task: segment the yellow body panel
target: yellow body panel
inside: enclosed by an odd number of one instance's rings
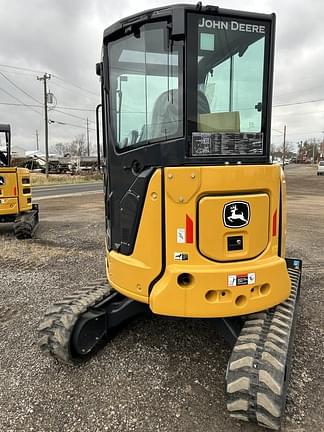
[[[286,256],[286,245],[287,223],[287,213],[286,192],[286,182],[283,169],[282,171],[281,169],[281,191],[283,199],[282,198],[282,203],[281,228],[281,236],[283,240],[281,243],[281,253],[280,255],[284,257]]]
[[[162,233],[161,229],[162,219],[162,173],[160,168],[154,174],[151,180],[147,191],[145,205],[143,210],[136,241],[135,247],[132,255],[128,256],[113,251],[107,254],[107,273],[110,284],[121,293],[138,301],[148,303],[149,287],[152,281],[157,277],[161,270],[162,264]]]
[[[255,260],[246,262],[223,264],[218,263],[191,265],[170,264],[161,280],[154,286],[150,298],[150,309],[157,314],[184,317],[226,317],[247,314],[266,309],[280,303],[290,295],[290,281],[286,267],[285,260],[281,258],[270,258],[262,261]],[[254,285],[248,285],[233,287],[228,286],[229,275],[248,274],[255,273],[256,277]],[[178,275],[185,272],[192,275],[192,280],[189,285],[180,286],[177,281]]]
[[[21,168],[17,168],[17,172],[18,194],[18,200],[19,204],[20,212],[24,212],[32,209],[32,202],[31,185],[31,181],[30,174],[28,170],[28,169]]]
[[[248,314],[269,308],[288,298],[291,286],[283,254],[278,254],[280,205],[285,199],[285,190],[280,166],[271,165],[249,166],[176,167],[164,168],[164,197],[161,196],[162,186],[162,170],[157,170],[150,181],[133,254],[128,256],[108,251],[108,278],[113,287],[124,295],[149,304],[152,311],[157,314],[187,317],[222,317]],[[250,223],[242,229],[228,229],[222,225],[222,210],[225,203],[243,198],[250,203],[251,211]],[[243,251],[226,251],[226,239],[231,231],[247,236]],[[188,217],[192,222],[193,235],[189,242],[183,238]],[[283,223],[281,234],[281,244],[285,245],[285,223]],[[284,207],[280,218],[285,222]],[[162,210],[166,225],[162,227]],[[162,242],[162,230],[165,234],[165,243]],[[165,264],[162,272],[162,256]]]
[[[13,215],[15,215],[19,213],[18,201],[17,198],[2,198],[0,194],[0,216]]]
[[[31,210],[32,206],[31,183],[29,170],[24,168],[6,167],[0,167],[0,176],[4,178],[4,184],[0,186],[0,216],[13,215]]]

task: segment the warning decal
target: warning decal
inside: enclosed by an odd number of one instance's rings
[[[188,260],[188,256],[189,257],[187,253],[177,252],[175,252],[174,255],[174,260],[177,261],[184,261]]]
[[[177,231],[177,243],[186,243],[186,236],[185,229],[183,228],[178,228]]]
[[[229,287],[242,286],[246,285],[255,284],[256,280],[256,276],[255,273],[245,273],[247,274],[229,275],[228,278],[228,285]]]

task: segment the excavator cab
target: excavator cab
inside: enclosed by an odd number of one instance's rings
[[[97,74],[101,76],[106,232],[108,288],[89,289],[83,298],[88,307],[75,314],[72,299],[69,314],[74,316],[73,325],[53,339],[52,334],[60,331],[60,322],[65,322],[66,302],[48,314],[41,328],[41,347],[55,357],[68,362],[88,354],[109,331],[144,309],[159,315],[196,318],[215,318],[221,332],[233,347],[226,374],[227,407],[233,417],[277,429],[284,410],[302,263],[297,259],[286,259],[286,187],[283,173],[279,165],[271,165],[269,157],[273,71],[275,16],[227,10],[199,4],[178,5],[149,10],[119,21],[104,31],[102,63],[97,64]],[[78,302],[81,294],[76,292]]]
[[[24,239],[31,238],[38,224],[38,205],[32,203],[30,174],[28,170],[24,168],[11,167],[11,129],[9,124],[2,124],[0,127],[0,223],[12,222],[15,235],[18,239]]]

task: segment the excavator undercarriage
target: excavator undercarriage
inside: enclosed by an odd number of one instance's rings
[[[275,430],[279,429],[285,407],[286,395],[289,381],[301,276],[301,261],[294,259],[287,259],[288,270],[292,285],[291,294],[287,300],[275,307],[258,313],[234,319],[221,318],[215,321],[221,335],[225,338],[232,348],[232,353],[228,362],[226,377],[227,406],[231,417],[245,421],[251,421]],[[78,290],[49,307],[39,327],[39,345],[42,351],[67,364],[76,364],[93,354],[115,335],[118,330],[132,319],[140,315],[150,316],[151,312],[147,304],[137,302],[122,295],[111,288],[105,279],[91,283],[86,288]]]

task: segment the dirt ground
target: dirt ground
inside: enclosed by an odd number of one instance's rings
[[[48,305],[90,281],[104,276],[104,231],[102,194],[41,201],[41,223],[34,240],[22,242],[15,240],[8,225],[0,228],[0,431],[40,431],[61,432],[84,431],[193,432],[262,431],[258,427],[236,422],[228,417],[224,397],[224,376],[230,351],[222,338],[218,336],[212,320],[175,320],[156,317],[152,320],[141,318],[126,327],[98,354],[82,365],[74,368],[60,364],[42,354],[37,347],[37,326]],[[287,256],[303,258],[304,267],[300,307],[296,338],[294,364],[290,385],[283,431],[290,432],[324,432],[323,404],[324,376],[324,355],[323,344],[324,322],[323,304],[324,286],[324,176],[317,177],[315,169],[308,166],[288,166],[286,170],[288,189],[288,233]]]

